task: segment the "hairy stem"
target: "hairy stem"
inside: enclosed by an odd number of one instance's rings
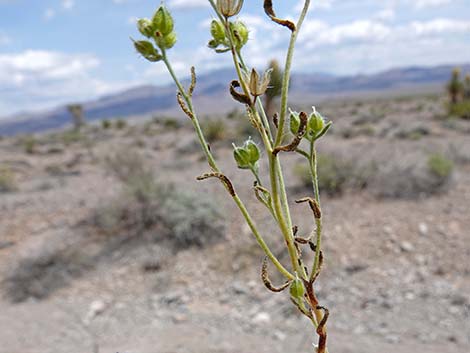
[[[292,32],[291,36],[285,64],[281,97],[281,107],[278,132],[276,139],[275,146],[279,146],[281,144],[284,132],[284,128],[287,114],[288,97],[291,71],[296,41],[301,27],[308,12],[311,0],[306,0],[298,21],[296,26],[296,30]]]
[[[220,172],[220,171],[212,154],[209,149],[205,138],[201,128],[195,111],[193,106],[191,97],[188,96],[179,80],[175,74],[171,64],[168,60],[165,51],[162,51],[163,60],[180,93],[183,97],[188,105],[188,108],[194,116],[191,120],[195,129],[200,143],[203,149],[210,166],[215,172]],[[235,194],[232,197],[250,228],[259,245],[280,273],[290,280],[295,279],[295,278],[279,261],[274,255],[259,232],[255,223],[239,196]]]
[[[317,167],[317,154],[315,146],[315,142],[313,139],[310,145],[310,157],[309,161],[313,187],[314,197],[320,209],[321,209],[319,186]],[[321,245],[322,237],[322,219],[318,218],[316,221],[316,247],[315,258],[314,262],[310,276],[311,278],[315,275],[318,270],[320,258]]]

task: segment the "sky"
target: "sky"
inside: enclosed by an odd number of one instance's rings
[[[46,109],[65,103],[85,101],[143,84],[168,84],[170,78],[161,63],[149,63],[137,55],[129,38],[141,38],[135,27],[136,18],[151,17],[161,0],[0,0],[0,117],[23,111]],[[300,72],[321,72],[342,75],[377,72],[388,68],[415,65],[426,66],[470,62],[470,0],[312,0],[312,7],[301,33],[296,51],[294,70]],[[231,65],[229,54],[216,54],[207,47],[210,20],[215,17],[206,0],[165,0],[167,7],[173,12],[179,43],[168,53],[178,75],[187,77],[190,65],[194,65],[200,73]],[[243,52],[249,66],[264,68],[270,59],[284,60],[289,32],[270,21],[264,14],[261,0],[246,0],[239,18],[250,28],[250,40]],[[298,16],[303,0],[274,0],[274,7],[279,17],[294,19]]]

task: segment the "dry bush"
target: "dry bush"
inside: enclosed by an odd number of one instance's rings
[[[0,191],[1,193],[6,192],[10,192],[17,191],[18,187],[15,176],[13,172],[10,168],[6,167],[0,167]]]
[[[204,195],[178,189],[165,183],[161,183],[157,181],[154,174],[141,155],[130,150],[124,150],[107,159],[107,167],[123,183],[123,191],[118,197],[110,200],[97,209],[93,217],[95,225],[108,234],[126,230],[140,234],[154,229],[158,230],[155,240],[168,242],[177,249],[186,248],[192,246],[204,246],[214,242],[224,237],[224,225],[223,218],[216,203]]]

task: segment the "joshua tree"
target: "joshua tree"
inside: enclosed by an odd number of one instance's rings
[[[460,80],[460,70],[459,68],[455,68],[452,73],[451,79],[450,80],[447,86],[447,90],[450,98],[451,104],[454,105],[458,103],[460,97],[461,97],[463,89],[463,86]]]
[[[67,106],[67,108],[69,112],[72,116],[74,128],[76,131],[80,131],[81,127],[85,124],[85,119],[83,113],[83,108],[81,104],[71,104]]]
[[[272,117],[275,113],[273,109],[274,100],[278,97],[280,97],[282,92],[282,85],[283,73],[277,60],[272,60],[269,64],[268,70],[271,70],[271,77],[270,82],[265,94],[265,109],[268,117]]]

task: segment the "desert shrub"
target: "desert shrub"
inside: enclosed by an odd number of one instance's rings
[[[175,130],[181,128],[182,124],[180,121],[174,118],[166,118],[161,121],[161,122],[164,128],[167,129],[171,129]]]
[[[111,124],[110,120],[106,119],[105,119],[101,121],[101,124],[103,129],[107,129],[111,128]]]
[[[342,194],[347,188],[354,189],[362,189],[366,187],[369,180],[375,172],[374,164],[370,162],[366,165],[355,164],[352,160],[348,160],[344,158],[331,155],[320,155],[317,160],[318,166],[318,178],[319,188],[323,190],[328,194],[333,196]],[[301,181],[303,186],[310,188],[312,187],[310,171],[308,167],[304,165],[298,165],[294,168],[294,172]]]
[[[396,132],[395,136],[400,139],[403,139],[418,140],[425,136],[427,136],[431,134],[431,130],[427,126],[421,125],[415,125],[417,126],[413,126],[410,128],[405,128],[400,130]]]
[[[115,125],[116,129],[121,130],[127,127],[127,123],[126,121],[122,119],[118,119],[117,121],[116,119]]]
[[[165,193],[162,199],[162,203],[157,216],[161,221],[165,228],[165,232],[170,242],[178,249],[194,246],[202,247],[215,242],[224,237],[224,226],[223,217],[218,204],[214,201],[203,194],[199,194],[169,188],[171,190]]]
[[[463,119],[470,119],[470,100],[466,100],[464,101],[453,104],[452,103],[449,107],[449,112],[451,116],[459,117]]]
[[[207,198],[203,195],[177,189],[170,185],[159,183],[141,155],[129,150],[118,153],[107,160],[107,167],[123,184],[123,190],[121,194],[96,210],[94,216],[94,224],[107,233],[112,233],[124,229],[131,230],[140,233],[156,228],[159,230],[157,240],[167,242],[177,249],[186,248],[192,246],[203,246],[211,243],[223,237],[224,224],[217,204],[211,199]]]
[[[83,137],[82,133],[79,132],[79,130],[70,130],[64,132],[61,137],[63,143],[67,146],[77,142],[79,142],[83,140]]]
[[[10,168],[6,167],[0,167],[0,192],[12,192],[17,190],[18,188],[15,176],[13,172]]]
[[[428,167],[431,172],[438,177],[445,180],[450,176],[453,171],[454,165],[452,161],[441,154],[436,154],[429,155],[428,160]]]
[[[372,184],[373,193],[380,197],[413,199],[425,197],[444,192],[448,189],[451,184],[452,178],[452,168],[448,160],[441,156],[435,155],[426,156],[421,151],[388,159],[387,162],[381,165],[381,169],[373,179]]]
[[[227,131],[225,122],[220,119],[207,119],[201,123],[204,134],[209,142],[212,143],[218,141],[223,140],[226,136]]]
[[[37,142],[36,138],[32,135],[28,135],[22,139],[22,143],[25,151],[27,154],[33,154],[36,152]]]
[[[44,251],[39,254],[20,260],[7,276],[2,284],[6,298],[15,303],[23,302],[29,298],[42,299],[47,297],[56,290],[62,288],[67,285],[71,277],[77,275],[80,270],[79,266],[71,265],[70,261],[60,253],[52,251]]]
[[[256,130],[250,122],[245,118],[240,118],[240,119],[237,123],[236,127],[236,131],[237,135],[242,137],[251,136],[257,136],[257,132]]]

